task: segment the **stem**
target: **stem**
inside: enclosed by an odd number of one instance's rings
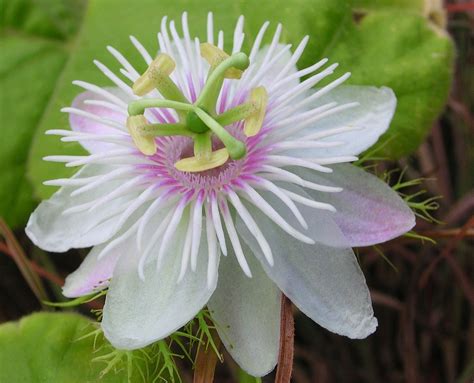
[[[48,301],[48,296],[41,280],[38,275],[32,267],[31,262],[27,257],[24,251],[16,239],[13,233],[2,218],[0,218],[0,234],[4,237],[8,251],[8,254],[10,254],[30,288],[33,292],[43,307],[46,308],[42,301]]]
[[[199,159],[203,158],[207,160],[210,158],[212,151],[212,143],[211,136],[207,133],[203,133],[195,135],[194,140],[194,155]]]
[[[294,349],[294,321],[291,302],[282,292],[281,307],[280,340],[280,347],[277,371],[275,381],[275,383],[289,383],[291,378],[293,365]]]
[[[169,76],[160,76],[157,81],[156,86],[158,90],[163,97],[163,98],[179,102],[185,103],[189,102],[175,83],[171,79]]]
[[[26,260],[29,266],[35,273],[51,282],[56,285],[60,287],[64,285],[64,279],[52,273],[40,266],[32,260]],[[4,253],[8,256],[15,260],[14,255],[10,251],[10,250],[4,243],[0,242],[0,252]]]
[[[215,104],[224,79],[224,76],[227,69],[234,67],[241,70],[245,70],[249,65],[249,58],[243,53],[239,52],[234,54],[219,64],[210,74],[195,104],[196,105],[210,111],[214,111]]]
[[[217,362],[219,358],[218,355],[212,347],[199,346],[196,357],[195,364],[195,369],[194,374],[193,383],[210,383],[214,381],[214,375]],[[212,336],[215,344],[218,349],[220,349],[221,341],[215,330],[212,330]]]
[[[160,136],[188,136],[193,137],[195,134],[187,129],[186,129],[184,124],[178,124],[149,124],[145,125],[139,129],[140,134],[144,136],[151,136],[155,137]]]
[[[183,102],[153,98],[147,99],[142,99],[131,102],[128,106],[128,112],[130,116],[133,116],[143,114],[146,108],[170,108],[174,109],[178,111],[187,111],[185,112],[193,111],[195,107],[193,105]]]
[[[246,151],[245,144],[235,138],[217,122],[203,110],[196,108],[195,112],[197,115],[218,137],[227,149],[231,158],[236,160],[241,158],[245,155]]]
[[[470,10],[474,10],[474,2],[469,2],[471,3],[453,4],[448,4],[446,5],[446,9],[448,13],[461,12],[466,12]]]
[[[221,114],[216,116],[215,119],[220,125],[225,126],[244,119],[250,115],[256,112],[255,104],[247,102],[239,105]]]

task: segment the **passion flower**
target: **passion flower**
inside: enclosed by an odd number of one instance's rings
[[[49,130],[66,142],[77,141],[91,154],[83,156],[50,155],[46,160],[64,162],[66,166],[82,168],[71,178],[46,181],[47,185],[62,186],[49,200],[42,202],[30,218],[26,231],[35,244],[48,251],[63,252],[71,248],[93,248],[80,267],[67,278],[63,291],[66,297],[80,297],[108,287],[102,325],[105,335],[119,349],[137,349],[170,335],[190,320],[207,304],[224,344],[243,369],[258,377],[273,370],[278,357],[280,296],[282,291],[304,313],[326,329],[353,338],[365,338],[377,327],[366,282],[351,248],[385,242],[413,228],[415,217],[400,197],[378,178],[350,164],[358,154],[373,145],[390,124],[396,105],[395,94],[388,88],[340,86],[350,75],[346,74],[321,87],[317,85],[333,73],[337,64],[327,66],[327,58],[299,71],[296,67],[309,38],[305,37],[293,51],[290,45],[279,43],[282,27],[278,25],[269,46],[261,46],[269,24],[263,24],[248,55],[242,52],[243,16],[237,21],[231,51],[225,53],[223,31],[216,34],[209,14],[206,43],[190,36],[186,13],[182,17],[182,34],[164,17],[158,37],[159,52],[153,57],[134,37],[130,39],[149,67],[141,74],[115,48],[107,48],[122,66],[121,77],[96,60],[97,67],[114,83],[111,89],[80,81],[73,82],[86,90],[62,111],[69,113],[71,130]]]

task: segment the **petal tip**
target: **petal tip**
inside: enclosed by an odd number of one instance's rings
[[[378,321],[376,317],[372,315],[372,316],[364,318],[360,323],[360,324],[351,330],[350,333],[346,334],[349,338],[354,339],[364,339],[375,332],[378,326]]]

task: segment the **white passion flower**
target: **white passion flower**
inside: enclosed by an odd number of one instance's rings
[[[283,29],[278,25],[269,46],[261,44],[269,24],[263,24],[247,57],[242,51],[244,18],[239,18],[234,32],[232,53],[224,52],[223,31],[215,32],[211,13],[208,18],[206,43],[190,36],[186,14],[182,15],[182,33],[164,17],[158,37],[158,55],[154,57],[132,36],[131,41],[149,68],[141,75],[115,48],[107,48],[122,66],[119,76],[98,61],[94,62],[115,86],[106,89],[80,80],[73,83],[85,89],[64,112],[70,113],[71,130],[51,130],[46,133],[62,136],[62,142],[78,141],[91,154],[84,156],[53,155],[44,159],[81,168],[72,178],[47,181],[47,185],[62,186],[50,199],[41,203],[30,218],[25,232],[37,246],[52,252],[64,252],[71,248],[93,247],[77,271],[68,276],[63,291],[66,297],[79,297],[108,287],[102,325],[106,337],[118,349],[137,349],[170,335],[189,321],[207,304],[226,348],[243,369],[255,376],[266,375],[276,364],[279,345],[280,299],[282,291],[305,315],[332,332],[354,338],[363,338],[375,331],[377,325],[366,283],[351,247],[374,245],[398,236],[414,227],[414,215],[399,196],[379,179],[350,164],[358,154],[370,147],[388,127],[396,106],[395,94],[388,88],[340,86],[350,75],[346,74],[319,88],[317,84],[334,72],[337,64],[326,66],[327,58],[299,71],[296,67],[309,38],[305,37],[293,52],[290,45],[278,43]]]

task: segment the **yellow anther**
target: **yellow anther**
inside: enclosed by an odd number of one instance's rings
[[[164,78],[169,77],[174,70],[176,66],[175,62],[169,55],[164,53],[159,53],[149,66],[145,73],[136,80],[132,88],[134,93],[139,96],[142,96],[147,94],[157,87],[157,83],[158,83]]]
[[[249,98],[249,102],[255,105],[255,112],[250,115],[245,119],[244,132],[247,137],[255,136],[260,130],[262,126],[265,115],[266,109],[268,102],[268,94],[266,90],[263,86],[261,86],[251,90]]]
[[[209,43],[200,43],[200,49],[201,55],[209,64],[213,68],[217,67],[223,61],[230,57],[226,52],[213,45]],[[240,79],[244,71],[234,68],[229,68],[224,72],[224,77],[230,79]]]
[[[229,158],[229,154],[226,148],[222,148],[211,153],[209,160],[202,157],[201,158],[195,157],[191,157],[182,159],[175,163],[175,167],[179,170],[185,172],[199,172],[208,170],[216,168],[224,164]]]
[[[156,144],[155,140],[153,136],[146,136],[142,134],[142,129],[149,123],[143,115],[137,115],[135,116],[129,116],[127,119],[127,127],[135,145],[143,154],[148,155],[152,155],[156,153]]]

